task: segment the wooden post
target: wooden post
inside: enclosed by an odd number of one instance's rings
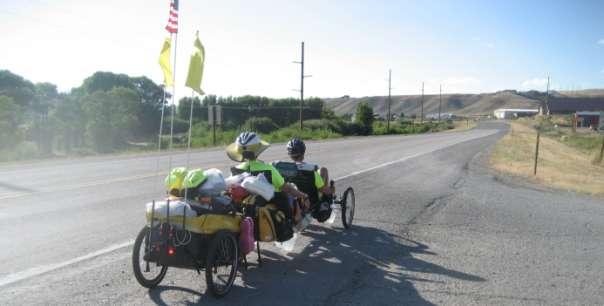
[[[596,161],[597,164],[600,164],[602,162],[604,155],[604,136],[603,134],[602,140],[602,144],[601,149],[599,155],[599,156]]]
[[[534,176],[536,176],[537,172],[537,167],[539,151],[540,135],[540,129],[538,126],[537,130],[536,147],[535,151],[534,166]]]
[[[577,122],[576,113],[572,115],[572,133],[573,135],[576,134]]]

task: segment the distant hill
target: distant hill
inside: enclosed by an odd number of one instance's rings
[[[473,94],[443,94],[442,99],[442,113],[452,113],[458,115],[482,115],[491,114],[495,109],[502,108],[521,108],[538,109],[545,98],[545,93],[536,91],[520,92],[513,90],[506,90],[493,93]],[[374,113],[384,117],[387,112],[387,96],[378,96],[357,98],[345,96],[338,98],[330,98],[324,99],[327,107],[333,110],[337,115],[351,114],[355,111],[357,104],[362,101],[366,101],[373,107]],[[399,115],[402,111],[406,116],[420,115],[420,95],[401,95],[399,96],[392,96],[391,113]],[[424,95],[424,115],[438,113],[439,101],[439,95]],[[593,89],[588,90],[569,92],[551,92],[551,96],[604,96],[604,90]]]

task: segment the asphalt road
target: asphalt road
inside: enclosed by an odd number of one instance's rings
[[[205,279],[192,271],[172,269],[158,288],[149,291],[136,283],[129,264],[132,240],[144,223],[143,204],[161,196],[161,178],[169,169],[170,156],[154,154],[41,162],[0,167],[0,305],[45,304],[160,304],[300,305],[503,304],[602,304],[604,300],[603,264],[601,260],[604,211],[602,200],[504,183],[485,171],[483,158],[487,149],[501,136],[505,127],[496,123],[486,123],[471,131],[409,136],[354,138],[309,144],[309,160],[328,167],[340,190],[349,185],[355,187],[357,206],[354,228],[344,232],[338,219],[334,225],[312,225],[298,241],[294,252],[286,254],[280,249],[265,245],[266,264],[260,268],[255,265],[255,256],[250,256],[251,268],[241,273],[231,293],[223,300],[216,300],[205,294]],[[193,167],[215,167],[226,171],[231,164],[221,150],[195,151],[190,156]],[[262,155],[265,160],[285,159],[284,145],[275,145]],[[188,156],[183,153],[172,156],[172,165],[185,165]]]

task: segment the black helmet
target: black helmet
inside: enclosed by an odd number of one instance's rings
[[[297,156],[306,154],[305,153],[306,147],[304,142],[301,139],[297,138],[292,138],[287,144],[287,149],[288,155],[293,156]]]

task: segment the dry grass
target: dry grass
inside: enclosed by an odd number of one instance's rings
[[[536,137],[536,131],[530,127],[530,121],[511,122],[510,132],[499,141],[490,157],[490,163],[493,168],[501,172],[523,177],[535,182],[561,189],[576,191],[593,195],[604,196],[604,166],[592,164],[593,156],[564,144],[554,139],[546,137],[541,137],[537,176],[533,176],[533,166]]]

